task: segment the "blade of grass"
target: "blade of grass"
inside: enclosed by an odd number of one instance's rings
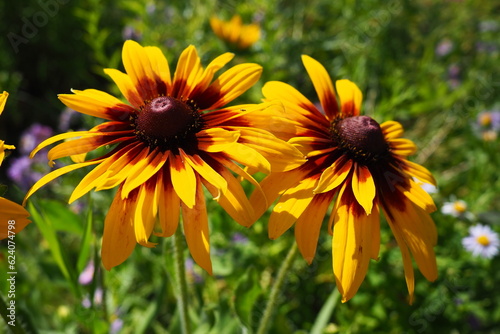
[[[28,204],[28,211],[30,212],[34,222],[36,223],[40,231],[47,242],[52,255],[54,260],[60,269],[63,275],[70,284],[75,296],[80,296],[79,290],[76,284],[76,276],[72,268],[68,266],[68,262],[66,257],[62,250],[62,248],[56,233],[50,221],[47,221],[39,212],[30,201]]]
[[[319,313],[316,319],[310,332],[310,334],[321,334],[324,332],[324,328],[328,325],[328,323],[339,300],[340,294],[337,288],[334,288],[332,292],[324,304]]]

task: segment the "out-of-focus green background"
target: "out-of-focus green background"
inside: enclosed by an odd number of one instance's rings
[[[371,263],[369,272],[357,295],[349,302],[331,307],[335,285],[331,263],[331,238],[324,228],[315,260],[310,266],[297,256],[282,293],[270,333],[500,333],[499,256],[488,259],[472,256],[460,244],[471,226],[480,223],[500,232],[500,182],[498,177],[500,140],[495,135],[497,128],[478,125],[478,114],[500,109],[500,4],[493,1],[458,1],[402,0],[376,1],[281,0],[229,1],[175,1],[24,0],[0,2],[0,89],[11,93],[0,122],[0,139],[19,147],[6,160],[0,170],[3,196],[19,202],[35,178],[49,171],[44,155],[30,163],[20,148],[30,140],[42,140],[52,132],[86,129],[100,121],[67,111],[56,95],[75,89],[95,88],[120,95],[101,69],[109,67],[121,69],[121,48],[126,38],[161,47],[173,68],[181,51],[190,44],[195,44],[205,65],[218,55],[229,50],[237,54],[232,63],[255,62],[265,67],[261,80],[238,101],[259,102],[262,97],[260,89],[267,80],[280,80],[291,84],[315,102],[317,97],[299,57],[307,53],[325,66],[334,80],[347,78],[357,83],[364,94],[363,112],[380,122],[392,119],[404,124],[407,136],[419,146],[419,153],[411,159],[430,169],[438,181],[438,190],[432,194],[439,208],[446,202],[459,199],[468,202],[467,212],[457,217],[437,212],[433,214],[439,233],[438,256],[439,280],[430,284],[417,272],[416,302],[409,307],[400,253],[387,225],[383,222],[380,261]],[[114,191],[95,192],[68,207],[69,194],[87,171],[73,172],[49,185],[32,198],[30,210],[35,221],[16,237],[16,285],[17,319],[30,333],[179,333],[179,327],[171,239],[162,239],[156,249],[138,247],[125,263],[107,273],[100,265],[99,250],[104,218]],[[195,333],[253,333],[277,272],[294,240],[292,230],[273,242],[267,238],[266,216],[249,229],[240,228],[212,200],[208,200],[214,276],[209,276],[188,258],[190,315]],[[245,23],[259,23],[262,38],[248,50],[238,50],[217,38],[208,24],[212,15],[227,19],[239,13]],[[6,243],[0,242],[0,287],[6,295]],[[87,267],[88,281],[79,274]],[[88,270],[91,260],[96,270]]]

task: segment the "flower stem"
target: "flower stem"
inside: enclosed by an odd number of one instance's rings
[[[174,236],[174,255],[175,265],[176,279],[178,286],[177,302],[179,310],[180,319],[182,331],[183,334],[190,334],[191,332],[190,325],[188,317],[187,290],[186,273],[184,259],[184,249],[183,236],[180,228],[177,228],[176,232]]]
[[[293,263],[294,258],[297,253],[297,246],[296,242],[294,242],[288,253],[284,261],[281,266],[276,279],[273,285],[266,305],[265,310],[257,331],[257,334],[263,334],[267,333],[270,322],[277,305],[278,299],[280,295],[281,290],[285,282],[286,275]]]

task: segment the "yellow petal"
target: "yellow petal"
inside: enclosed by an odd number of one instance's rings
[[[23,207],[24,206],[29,197],[35,192],[42,187],[51,181],[62,175],[74,170],[84,167],[101,163],[104,160],[98,160],[94,161],[91,161],[79,164],[68,165],[55,170],[44,176],[38,181],[30,188],[25,196],[23,203]]]
[[[96,191],[111,189],[123,183],[128,176],[133,167],[141,161],[145,160],[149,152],[149,151],[142,142],[137,143],[133,143],[124,147],[113,155],[115,158],[113,164],[109,167],[105,177],[96,182]]]
[[[109,120],[122,121],[127,121],[134,112],[134,109],[115,97],[107,93],[93,89],[87,89],[82,91],[78,90],[72,90],[73,94],[59,94],[58,97],[66,106],[79,112],[84,114]]]
[[[224,151],[233,145],[239,139],[240,135],[238,131],[231,131],[225,130],[221,128],[211,128],[209,129],[205,129],[197,133],[198,145],[198,149],[208,152],[219,152]]]
[[[49,138],[37,145],[30,154],[30,158],[32,159],[39,151],[47,146],[59,141],[64,140],[70,138],[80,137],[84,138],[101,135],[101,133],[99,132],[81,131],[76,131],[74,132],[69,132],[60,134]]]
[[[114,69],[109,69],[104,69],[105,74],[107,74],[115,83],[125,98],[137,109],[146,103],[141,97],[136,88],[130,77],[126,74],[118,70]]]
[[[226,180],[197,154],[192,156],[187,155],[183,150],[179,148],[179,151],[182,158],[185,161],[205,180],[211,184],[218,189],[219,194],[216,199],[222,194],[226,191],[228,186]]]
[[[150,243],[148,240],[152,232],[154,226],[158,204],[156,200],[154,182],[152,185],[148,184],[142,184],[138,189],[137,203],[133,221],[135,236],[137,243],[147,247],[154,247],[157,243]]]
[[[306,116],[310,118],[312,123],[315,123],[319,120],[324,120],[325,116],[321,114],[314,104],[295,88],[285,83],[277,81],[270,81],[265,84],[262,89],[263,94],[267,100],[273,100],[282,101],[285,105],[285,112],[286,116],[294,120],[299,116]]]
[[[356,202],[350,201],[343,196],[345,187],[345,184],[339,195],[334,212],[332,248],[334,273],[336,280],[337,286],[342,296],[342,302],[346,302],[355,295],[366,275],[372,251],[372,227],[379,219],[379,215],[369,215],[359,214],[359,211],[355,209]]]
[[[286,172],[280,173],[272,173],[261,181],[260,185],[262,188],[263,194],[259,191],[254,191],[251,195],[250,202],[255,211],[256,218],[259,218],[278,197],[286,190],[290,187],[295,186],[299,183],[299,181],[305,178],[308,173],[308,170],[302,167]]]
[[[110,207],[105,219],[101,254],[103,266],[108,270],[124,262],[130,256],[134,249],[136,244],[136,240],[134,231],[133,220],[136,208],[137,195],[137,191],[133,192],[129,197],[123,200],[121,198],[119,189]]]
[[[174,234],[178,226],[180,210],[180,199],[174,190],[170,180],[170,173],[168,169],[159,172],[159,178],[157,182],[157,188],[159,211],[159,222],[162,230],[161,233],[155,233],[156,235],[164,237],[169,237]]]
[[[197,184],[196,180],[196,176],[191,166],[179,156],[175,155],[170,152],[170,171],[171,181],[174,189],[177,194],[186,207],[191,208],[195,205]]]
[[[267,159],[254,149],[246,145],[238,143],[233,143],[235,144],[225,147],[224,154],[235,161],[245,166],[247,166],[264,173],[269,174],[271,166]]]
[[[303,257],[308,262],[306,263],[311,264],[315,255],[321,227],[323,221],[326,213],[334,196],[333,192],[324,194],[316,194],[311,202],[298,219],[295,225],[295,238],[299,249]]]
[[[335,188],[342,184],[351,170],[354,162],[350,159],[344,159],[342,158],[337,160],[329,167],[324,170],[316,187],[314,190],[314,193],[324,193],[330,191]]]
[[[9,93],[5,91],[4,90],[2,94],[0,94],[0,115],[1,115],[5,107],[7,99],[9,95]]]
[[[143,48],[149,58],[152,69],[156,80],[156,84],[159,95],[169,95],[171,88],[171,77],[169,65],[167,60],[160,49],[156,47],[147,46]]]
[[[406,282],[409,293],[409,304],[413,304],[414,294],[414,272],[411,257],[406,243],[400,229],[387,213],[386,214],[387,220],[389,225],[398,244],[402,255],[405,277]]]
[[[437,240],[437,230],[430,216],[425,211],[415,206],[411,201],[406,201],[404,211],[400,211],[395,207],[390,207],[389,212],[388,219],[392,221],[392,228],[400,233],[405,243],[410,250],[421,272],[427,280],[432,281],[437,280],[437,267],[435,255],[433,248]]]
[[[245,49],[249,47],[259,40],[260,38],[260,26],[257,24],[249,24],[243,26],[239,37],[240,37],[239,41],[238,46],[241,49]]]
[[[223,33],[223,21],[219,19],[216,17],[211,17],[209,23],[210,21],[210,25],[215,34],[221,38],[224,38]]]
[[[354,172],[352,178],[352,189],[355,197],[358,203],[362,206],[365,211],[367,215],[371,214],[373,205],[374,197],[375,199],[376,190],[373,178],[368,168],[365,166],[359,164],[355,164]]]
[[[5,150],[8,149],[15,149],[15,146],[11,145],[4,144],[5,142],[1,140],[0,141],[0,166],[1,166],[3,161],[5,157]]]
[[[93,188],[100,182],[101,182],[101,178],[106,177],[110,173],[109,169],[116,159],[114,155],[105,159],[97,166],[84,177],[73,191],[70,197],[69,202],[70,204],[79,198],[87,193]]]
[[[306,55],[302,55],[302,60],[305,67],[312,81],[322,106],[323,110],[327,116],[329,120],[332,120],[338,115],[339,109],[334,91],[333,84],[329,75],[325,68],[317,61],[310,57]]]
[[[422,209],[429,213],[435,211],[436,207],[433,200],[431,196],[416,183],[410,179],[410,188],[406,189],[396,184],[396,188],[402,192],[405,196]]]
[[[320,154],[323,152],[326,153],[337,149],[337,147],[329,147],[332,143],[331,138],[323,138],[312,136],[301,136],[299,137],[295,137],[290,139],[287,143],[291,144],[301,152],[308,157]],[[319,149],[321,152],[317,152]]]
[[[227,26],[226,32],[226,36],[229,42],[233,43],[237,43],[239,38],[241,34],[242,21],[240,16],[238,15],[234,15]],[[228,28],[231,27],[231,29]]]
[[[197,95],[205,91],[209,86],[212,80],[215,73],[223,67],[234,58],[234,53],[224,53],[213,60],[202,73],[196,86],[193,86],[193,89],[187,92],[187,96],[192,96],[196,100]]]
[[[190,45],[182,52],[179,58],[174,76],[173,83],[172,95],[174,96],[187,98],[190,97],[187,93],[193,89],[198,82],[200,76],[201,76],[203,69],[201,65],[200,59],[194,46]]]
[[[196,196],[195,204],[190,209],[183,204],[181,205],[182,209],[183,223],[184,231],[188,247],[195,262],[199,265],[211,275],[212,275],[212,265],[210,257],[210,245],[209,238],[208,219],[203,191],[201,184],[198,180],[195,190]]]
[[[260,77],[262,72],[262,68],[260,65],[248,63],[245,63],[234,66],[219,76],[207,89],[203,94],[203,99],[199,104],[200,109],[216,109],[225,105],[241,95],[256,83]]]
[[[401,137],[403,134],[404,130],[401,124],[395,121],[387,121],[379,125],[381,128],[385,138],[387,140]]]
[[[313,199],[313,189],[317,181],[313,176],[300,181],[296,186],[285,191],[274,208],[269,220],[268,229],[268,234],[271,239],[276,239],[293,225],[302,214]]]
[[[169,155],[168,151],[163,153],[156,149],[148,154],[147,158],[138,161],[129,171],[125,182],[122,189],[122,198],[126,198],[131,191],[145,182],[155,175],[158,170],[163,167]]]
[[[412,155],[416,153],[417,149],[416,145],[410,140],[403,138],[396,138],[398,139],[393,139],[389,140],[389,143],[391,147],[392,152],[395,154],[403,156],[407,156]]]
[[[84,154],[106,145],[111,145],[115,143],[118,138],[118,142],[127,140],[127,138],[123,136],[132,134],[132,130],[128,131],[120,131],[112,133],[101,133],[96,136],[80,138],[67,141],[58,145],[50,150],[47,155],[49,160],[50,165],[53,161],[60,158],[76,155]]]
[[[361,105],[362,101],[362,94],[356,84],[346,79],[336,81],[336,86],[338,95],[340,99],[341,109],[342,114],[346,116],[355,116],[360,114]]]
[[[255,217],[254,211],[240,183],[236,179],[226,168],[222,168],[219,172],[222,177],[226,180],[228,187],[225,193],[220,195],[216,200],[233,219],[239,224],[245,227],[249,227],[256,221],[257,217]],[[207,182],[203,182],[205,186],[215,198],[218,194],[216,188]]]
[[[142,46],[136,42],[128,39],[124,44],[122,51],[122,58],[125,69],[141,98],[145,101],[151,100],[159,96],[156,84],[156,78],[151,65],[148,55]]]
[[[434,185],[436,185],[436,181],[431,172],[424,167],[420,165],[408,160],[404,160],[403,164],[403,168],[407,173],[423,182],[428,183]]]
[[[254,128],[254,129],[235,127],[240,133],[240,137],[239,142],[255,150],[270,162],[272,172],[281,172],[290,170],[300,166],[306,161],[303,154],[296,148],[292,145],[275,137],[275,136],[264,130]],[[246,164],[247,166],[254,167],[252,164]],[[237,156],[234,160],[238,161]],[[262,172],[266,172],[265,168]]]
[[[18,204],[4,198],[0,197],[0,240],[6,238],[10,235],[15,235],[22,231],[31,221],[27,219],[30,215],[25,208]]]

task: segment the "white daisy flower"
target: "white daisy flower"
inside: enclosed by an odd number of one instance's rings
[[[465,201],[461,200],[454,200],[456,201],[449,202],[445,202],[441,208],[441,212],[444,214],[453,216],[459,218],[457,217],[471,219],[473,218],[473,214],[467,211],[468,207],[467,203]]]
[[[469,228],[469,236],[462,239],[462,244],[465,249],[471,253],[476,256],[480,256],[486,258],[491,258],[497,254],[499,250],[500,242],[497,233],[492,230],[489,226],[478,224]]]

